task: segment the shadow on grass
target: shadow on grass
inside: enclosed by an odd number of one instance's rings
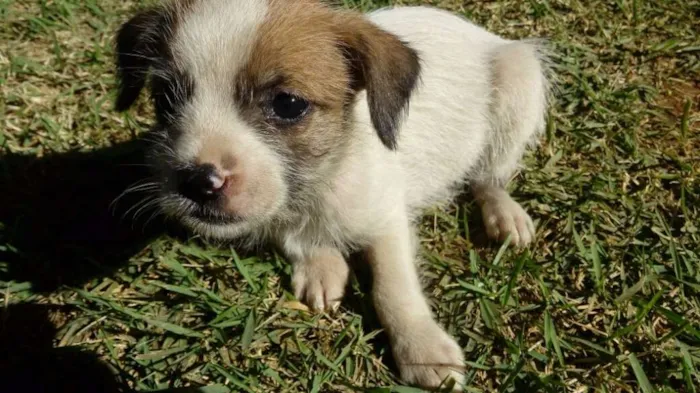
[[[137,220],[129,210],[144,197],[143,193],[126,194],[116,205],[111,204],[128,187],[148,177],[148,169],[143,163],[144,141],[136,140],[89,152],[71,152],[38,157],[27,155],[8,154],[0,156],[0,289],[9,297],[15,290],[30,289],[32,293],[50,294],[63,286],[79,287],[91,281],[112,275],[166,230],[164,223],[157,219],[147,223],[150,211]],[[0,307],[0,391],[11,393],[66,392],[76,393],[113,392],[131,392],[121,375],[93,353],[77,347],[55,347],[56,316],[69,317],[70,307],[41,304],[20,303]],[[214,393],[229,392],[225,387],[210,387],[168,390],[161,392]]]
[[[109,204],[131,184],[147,176],[147,167],[132,165],[141,163],[143,141],[134,141],[87,153],[71,152],[40,157],[12,154],[0,156],[0,286],[8,297],[16,289],[30,289],[34,293],[50,293],[63,285],[79,286],[93,279],[109,275],[127,263],[130,257],[144,248],[152,239],[163,231],[161,223],[155,223],[142,231],[143,225],[120,217],[142,196],[134,195],[127,198],[112,211]],[[4,392],[66,392],[81,393],[125,391],[125,387],[106,364],[100,361],[97,355],[72,347],[54,348],[55,328],[50,315],[61,312],[62,307],[36,304],[15,304],[0,308],[0,377]]]
[[[95,354],[74,346],[55,348],[54,342],[57,331],[55,326],[61,318],[66,318],[71,311],[69,307],[43,304],[18,304],[0,309],[0,379],[3,393],[128,393],[135,392],[128,388],[124,378]],[[229,389],[223,386],[211,386],[162,390],[153,393],[230,393]]]
[[[110,204],[128,187],[148,175],[142,159],[144,141],[137,140],[90,152],[70,152],[62,154],[51,154],[40,158],[24,155],[4,155],[0,159],[0,261],[8,265],[0,274],[0,281],[30,283],[34,292],[50,292],[63,285],[79,286],[92,279],[109,275],[119,268],[163,231],[162,222],[152,222],[147,226],[143,225],[150,214],[145,214],[142,221],[131,220],[129,211],[145,194],[136,193],[125,196],[111,209]]]
[[[77,393],[89,393],[100,392],[109,393],[124,392],[124,385],[111,369],[94,354],[75,347],[54,348],[53,342],[56,331],[55,325],[51,320],[51,315],[61,315],[65,307],[59,306],[32,304],[19,304],[0,309],[0,354],[0,377],[3,392],[12,393],[66,392]]]

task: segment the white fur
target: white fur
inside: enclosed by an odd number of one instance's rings
[[[192,225],[195,230],[217,237],[234,237],[250,229],[255,239],[266,237],[280,245],[294,264],[293,284],[297,295],[317,309],[333,306],[342,295],[349,273],[342,257],[352,250],[367,250],[374,275],[373,299],[380,319],[389,336],[402,377],[409,382],[436,387],[446,376],[460,378],[458,368],[464,364],[460,347],[434,321],[420,285],[415,266],[417,244],[411,223],[423,209],[449,199],[457,189],[469,182],[483,211],[488,235],[502,240],[509,234],[515,244],[524,245],[534,238],[534,228],[528,215],[503,188],[517,168],[522,152],[544,126],[547,83],[537,47],[530,43],[505,40],[450,13],[424,6],[378,10],[367,17],[377,25],[395,34],[419,52],[422,62],[421,80],[410,101],[410,110],[399,132],[398,151],[389,151],[380,141],[372,126],[365,93],[361,93],[354,109],[355,136],[346,155],[325,191],[319,191],[314,209],[287,226],[264,227]],[[284,202],[285,188],[280,174],[283,160],[268,149],[225,103],[226,87],[217,84],[221,79],[216,73],[234,73],[246,59],[256,29],[264,18],[266,1],[256,0],[228,1],[214,0],[187,22],[175,45],[181,60],[196,70],[194,77],[204,87],[196,92],[189,115],[191,133],[176,150],[184,156],[195,156],[208,139],[231,145],[260,184],[252,189],[265,202],[254,207],[274,212]]]
[[[268,1],[252,0],[208,0],[196,3],[196,12],[189,13],[182,27],[178,29],[173,46],[176,60],[186,61],[185,67],[194,74],[194,78],[200,83],[207,85],[207,89],[214,91],[220,91],[230,86],[219,84],[224,79],[218,74],[223,73],[234,75],[249,57],[252,44],[251,39],[263,22],[268,11]]]

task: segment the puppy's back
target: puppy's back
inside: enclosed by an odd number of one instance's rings
[[[397,35],[419,53],[423,67],[420,83],[410,103],[409,115],[402,126],[398,145],[408,191],[407,196],[409,206],[419,209],[448,198],[464,179],[477,171],[480,163],[490,146],[498,142],[495,134],[493,105],[497,99],[494,58],[500,50],[514,43],[489,32],[461,17],[446,11],[429,7],[398,7],[379,10],[369,15],[370,19],[384,29]],[[532,52],[533,57],[537,49],[525,43],[520,44],[525,52]]]

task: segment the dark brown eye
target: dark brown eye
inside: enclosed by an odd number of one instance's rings
[[[297,96],[287,93],[282,92],[277,94],[273,99],[271,103],[271,107],[274,117],[287,122],[292,122],[300,120],[307,112],[310,105],[309,102]]]

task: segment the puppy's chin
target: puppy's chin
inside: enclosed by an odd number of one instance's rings
[[[250,222],[244,220],[225,222],[212,222],[204,221],[198,218],[189,216],[190,217],[182,217],[178,219],[183,225],[193,232],[208,239],[219,240],[232,240],[246,235],[250,233],[253,227]]]

